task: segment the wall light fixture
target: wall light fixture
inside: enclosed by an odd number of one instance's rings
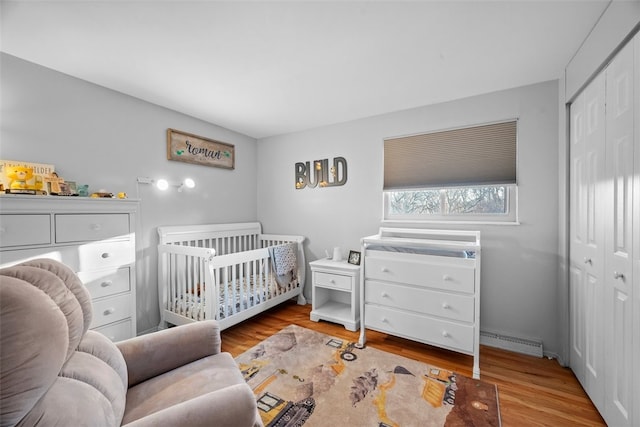
[[[194,180],[190,178],[185,178],[182,182],[178,183],[170,183],[167,179],[161,178],[156,180],[151,178],[145,177],[137,177],[137,183],[142,184],[148,184],[153,185],[157,188],[162,191],[166,191],[171,186],[177,187],[178,192],[182,192],[185,188],[190,189],[194,188],[196,184]]]

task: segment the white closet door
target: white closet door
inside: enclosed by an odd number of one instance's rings
[[[606,194],[602,185],[605,172],[605,77],[602,73],[586,88],[571,106],[571,156],[570,209],[572,213],[570,224],[570,315],[570,364],[574,372],[596,406],[602,411],[604,407],[604,359],[603,312],[602,299],[604,295],[603,284],[604,264],[602,254],[604,247],[604,198]]]
[[[633,355],[632,359],[637,364],[635,365],[634,382],[635,386],[633,392],[632,401],[636,402],[634,406],[635,410],[632,421],[636,425],[640,424],[640,380],[640,366],[638,366],[638,360],[640,360],[640,34],[637,34],[634,39],[635,51],[635,73],[634,97],[635,101],[634,108],[635,121],[634,150],[635,160],[634,164],[635,178],[633,185],[634,198],[633,211],[633,233],[634,237],[633,256],[633,287],[632,291],[634,303],[633,308],[634,317],[632,334],[634,338]]]
[[[633,40],[618,54],[606,69],[607,89],[606,99],[607,111],[606,136],[606,180],[610,202],[606,211],[605,275],[605,296],[604,300],[607,330],[605,347],[607,364],[605,419],[609,425],[622,426],[630,426],[632,421],[632,410],[638,403],[633,401],[633,370],[638,361],[632,358],[634,341],[632,289],[633,283],[633,218],[634,144],[634,97],[634,45]]]

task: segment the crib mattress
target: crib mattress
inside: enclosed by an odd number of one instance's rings
[[[221,288],[227,291],[218,296],[218,319],[224,319],[269,299],[271,295],[278,291],[278,286],[273,276],[254,275],[233,281]],[[206,299],[196,294],[188,293],[182,295],[176,296],[170,306],[170,310],[175,313],[197,321],[206,320]],[[253,292],[248,292],[248,289],[253,289]]]

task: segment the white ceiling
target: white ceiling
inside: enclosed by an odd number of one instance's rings
[[[564,69],[608,5],[609,0],[411,1],[193,1],[1,0],[1,50],[9,54],[257,138],[287,133],[559,78]]]

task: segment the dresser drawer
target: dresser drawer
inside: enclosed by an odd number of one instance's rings
[[[323,287],[343,290],[350,291],[352,286],[352,277],[335,274],[319,272],[315,272],[314,275],[314,285]]]
[[[116,270],[86,271],[78,272],[78,275],[90,293],[93,299],[100,298],[124,292],[130,291],[130,272],[129,268],[121,268]]]
[[[111,340],[111,341],[116,342],[131,338],[136,335],[133,335],[132,327],[132,323],[130,319],[124,321],[93,329],[96,331],[101,333]]]
[[[451,294],[425,289],[367,280],[365,284],[365,303],[372,303],[439,317],[448,319],[473,323],[475,318],[475,305],[473,296]]]
[[[129,235],[132,231],[129,228],[129,214],[55,214],[55,235],[56,243],[62,243],[86,241],[94,241],[114,238],[129,239]]]
[[[0,251],[0,266],[4,267],[21,262],[38,258],[45,258],[54,259],[65,264],[76,272],[83,271],[111,269],[127,266],[135,262],[135,249],[132,241],[114,241],[112,242],[96,242],[79,245],[53,246],[31,249],[4,251]]]
[[[403,253],[399,254],[395,253],[380,252],[380,255],[371,250],[367,255],[365,265],[365,278],[400,283],[404,283],[450,291],[474,293],[475,289],[475,260],[460,258],[441,257]]]
[[[365,304],[365,327],[402,337],[466,353],[473,354],[474,346],[474,328],[471,326],[432,318],[413,313],[403,312],[390,308],[373,305]]]
[[[131,295],[128,293],[100,300],[93,301],[93,319],[90,327],[95,328],[112,323],[117,321],[126,319],[131,317],[132,313],[131,300]]]
[[[4,214],[0,216],[0,240],[3,248],[16,246],[50,244],[51,242],[50,216],[42,214],[26,214],[22,215]]]
[[[118,268],[135,262],[135,252],[134,245],[129,241],[112,241],[110,242],[94,242],[76,246],[77,250],[76,254],[77,271],[85,271],[97,269],[101,269]]]

